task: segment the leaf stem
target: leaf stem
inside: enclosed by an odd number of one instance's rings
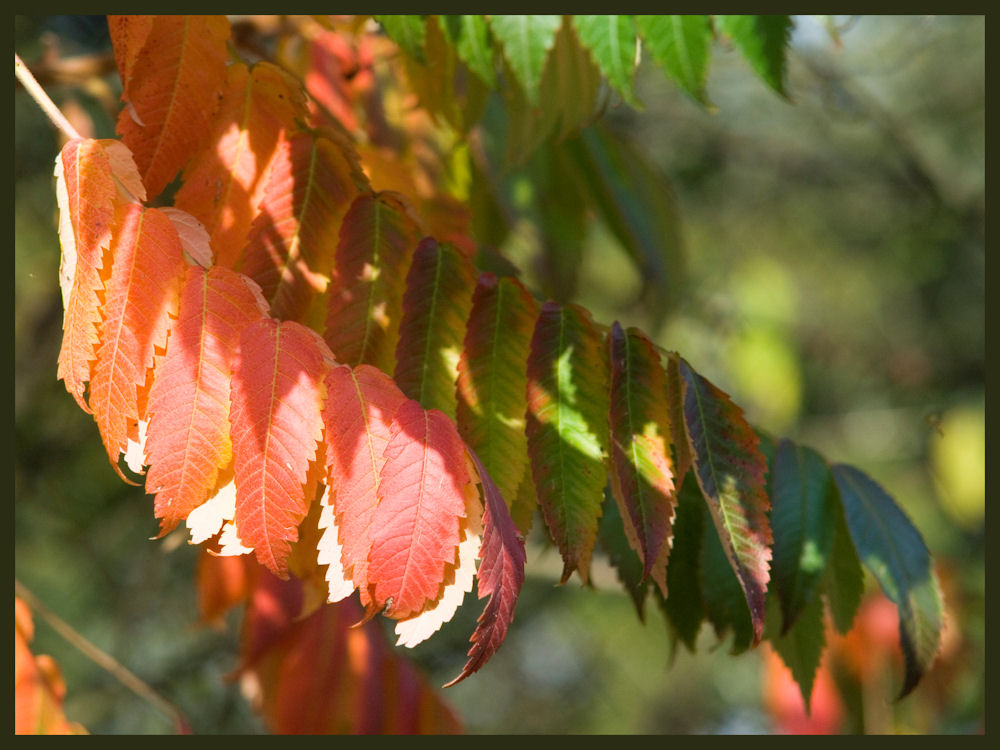
[[[160,695],[151,687],[121,664],[116,659],[93,644],[81,635],[70,625],[60,618],[45,605],[40,600],[36,595],[15,579],[15,594],[26,602],[30,608],[46,621],[49,625],[67,641],[99,666],[107,671],[133,692],[154,706],[172,720],[179,733],[190,734],[190,728],[179,709]]]
[[[53,102],[36,80],[33,75],[17,54],[14,52],[14,71],[17,78],[54,124],[70,139],[80,139],[81,135]]]

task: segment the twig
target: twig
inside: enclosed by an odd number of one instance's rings
[[[77,139],[81,137],[79,133],[52,101],[36,80],[30,71],[15,52],[14,57],[15,75],[32,97],[39,105],[57,127],[70,139]]]
[[[151,687],[108,654],[90,642],[48,608],[28,589],[15,578],[15,594],[26,602],[30,608],[40,616],[67,641],[137,695],[147,701],[171,719],[180,733],[190,734],[190,728],[179,709],[160,695]]]

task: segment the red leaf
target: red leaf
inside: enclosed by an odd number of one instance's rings
[[[490,597],[471,639],[473,645],[468,654],[469,658],[460,675],[444,686],[449,688],[480,669],[497,650],[505,639],[523,582],[526,557],[524,543],[511,518],[503,498],[480,460],[473,452],[468,452],[478,472],[485,502],[483,542],[480,554],[481,561],[478,573],[478,595],[480,599]]]
[[[139,411],[139,388],[147,383],[147,371],[153,366],[155,349],[165,345],[169,314],[175,310],[178,286],[184,267],[181,244],[170,218],[155,208],[145,209],[137,204],[128,204],[119,211],[114,230],[111,250],[114,260],[108,288],[100,346],[90,388],[90,403],[112,466],[124,478],[117,466],[119,454],[125,451],[130,428],[143,416]]]
[[[691,368],[682,358],[678,358],[679,373],[684,383],[684,412],[697,481],[710,510],[722,546],[745,594],[754,629],[754,646],[762,637],[765,614],[765,600],[773,539],[767,515],[770,504],[765,491],[766,460],[758,447],[759,439],[744,417],[741,409],[732,402],[727,395]]]
[[[466,493],[471,481],[466,467],[465,448],[453,423],[439,410],[425,411],[416,401],[408,400],[399,406],[392,424],[391,437],[383,453],[384,459],[379,478],[378,502],[372,522],[373,532],[367,573],[369,593],[374,607],[399,620],[421,612],[427,604],[438,598],[447,565],[454,563],[460,539],[460,519],[466,516]]]
[[[157,196],[183,167],[191,155],[209,143],[210,119],[220,96],[225,78],[225,66],[228,55],[226,45],[230,32],[229,21],[223,16],[165,16],[152,16],[152,23],[138,52],[136,41],[143,36],[142,31],[133,32],[134,26],[111,20],[110,27],[115,42],[125,43],[126,49],[116,55],[122,76],[126,106],[119,115],[117,131],[132,152],[150,197]],[[138,24],[144,30],[145,21]]]
[[[418,242],[419,230],[417,222],[399,195],[384,193],[364,194],[355,199],[342,222],[330,286],[325,338],[338,361],[353,365],[367,363],[389,373],[395,365],[395,348],[399,329],[405,281],[411,255]]]
[[[471,306],[471,292],[475,284],[474,270],[470,261],[453,246],[439,243],[431,238],[424,238],[416,249],[408,274],[403,302],[403,313],[396,352],[396,365],[394,377],[401,390],[426,408],[438,408],[451,417],[455,416],[457,367],[465,329]]]
[[[333,258],[342,219],[352,200],[367,183],[351,144],[305,133],[291,136],[279,146],[269,171],[265,195],[250,231],[244,255],[243,271],[259,283],[275,317],[302,320],[313,296],[324,291],[333,267]]]
[[[57,189],[60,211],[60,236],[62,251],[60,272],[64,306],[64,332],[60,351],[57,377],[63,380],[67,389],[86,412],[91,412],[83,397],[85,384],[91,380],[91,370],[99,341],[98,328],[101,320],[100,297],[106,275],[104,255],[111,242],[111,226],[117,192],[112,175],[112,168],[101,141],[76,139],[66,143],[56,163]]]
[[[454,733],[462,729],[453,711],[406,660],[399,658],[389,647],[378,623],[370,622],[358,628],[351,627],[364,613],[350,598],[336,605],[327,604],[304,619],[300,619],[303,597],[299,580],[281,581],[263,571],[249,602],[243,630],[241,683],[251,689],[255,705],[273,732],[312,734],[341,733]]]
[[[267,313],[259,292],[246,277],[223,267],[214,267],[206,272],[198,266],[190,266],[186,274],[180,296],[177,319],[171,331],[164,360],[159,364],[149,399],[149,437],[146,445],[149,467],[146,479],[146,492],[156,494],[155,513],[161,520],[161,536],[170,531],[196,507],[203,503],[216,485],[219,473],[232,459],[229,419],[230,385],[233,358],[242,329]]]
[[[378,499],[379,475],[385,461],[384,452],[390,440],[393,417],[406,398],[389,377],[371,366],[361,365],[354,369],[344,366],[331,369],[326,378],[327,398],[323,412],[326,435],[327,482],[337,523],[328,530],[339,537],[321,543],[321,556],[324,546],[333,548],[335,540],[341,547],[342,573],[360,589],[363,604],[368,605],[368,556],[374,529],[372,524]]]
[[[307,473],[322,435],[322,384],[325,367],[326,346],[314,332],[297,323],[263,319],[243,328],[232,381],[230,419],[231,423],[237,496],[234,521],[240,541],[253,549],[261,563],[280,576],[287,576],[287,560],[291,543],[298,538],[298,526],[305,516],[312,497],[304,496]]]
[[[658,354],[647,337],[635,328],[625,331],[615,322],[610,335],[611,381],[610,413],[612,485],[628,541],[643,562],[643,577],[649,576],[657,583],[663,595],[667,595],[666,571],[672,537],[672,526],[677,502],[673,479],[673,470],[669,447],[671,429],[665,401],[666,379]]]
[[[217,264],[237,268],[253,220],[265,195],[268,167],[282,137],[296,129],[296,117],[305,113],[300,87],[293,78],[274,65],[262,62],[249,71],[244,64],[233,64],[228,67],[218,111],[208,127],[208,147],[196,153],[184,171],[184,181],[175,197],[175,205],[189,212],[203,223],[210,236]]]

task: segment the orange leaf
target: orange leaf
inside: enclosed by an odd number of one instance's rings
[[[186,210],[203,223],[210,236],[217,264],[235,268],[241,257],[252,222],[265,195],[267,170],[281,137],[295,129],[295,118],[305,113],[300,88],[292,78],[275,66],[261,62],[250,71],[242,64],[233,64],[228,67],[217,114],[208,125],[207,147],[195,154],[183,173],[184,182],[175,196],[175,206]]]
[[[334,562],[322,558],[331,554],[323,551],[339,543],[343,575],[360,589],[363,605],[368,603],[367,574],[368,556],[374,529],[372,523],[377,503],[379,475],[385,460],[383,455],[391,436],[391,423],[398,409],[407,399],[387,375],[367,364],[353,369],[343,366],[331,369],[326,378],[327,399],[323,412],[326,434],[327,481],[336,524],[328,527],[328,532],[334,536],[321,542],[320,563]]]
[[[135,51],[146,23],[129,24],[111,19],[112,41],[125,44],[125,50],[116,54],[123,82],[123,98],[127,105],[119,115],[117,131],[132,152],[150,197],[158,196],[193,154],[208,143],[210,119],[222,91],[227,57],[226,43],[230,34],[229,21],[223,16],[167,16],[154,16],[139,52]]]
[[[275,153],[269,173],[265,195],[251,229],[244,255],[243,271],[259,283],[277,318],[302,320],[313,296],[324,291],[333,267],[333,258],[342,219],[352,200],[367,183],[349,143],[299,132],[283,142]]]
[[[111,463],[120,476],[124,477],[117,465],[119,454],[125,451],[129,431],[140,418],[138,389],[147,382],[147,372],[153,364],[155,349],[165,345],[169,314],[175,310],[178,284],[184,268],[183,252],[176,230],[168,217],[155,208],[146,209],[137,204],[126,204],[117,213],[111,249],[114,260],[105,303],[105,317],[91,385],[90,403]]]
[[[33,638],[34,630],[30,611],[23,601],[15,597],[14,602],[15,626],[14,655],[14,732],[19,735],[30,734],[42,735],[55,734],[87,734],[86,730],[77,723],[68,721],[64,715],[62,705],[65,694],[65,686],[59,668],[51,658],[45,655],[34,656],[28,645]]]
[[[407,400],[397,409],[379,478],[378,503],[372,520],[373,532],[367,573],[369,591],[374,607],[397,619],[404,619],[422,611],[428,603],[437,600],[448,564],[454,564],[460,539],[460,519],[466,516],[466,489],[471,481],[466,467],[465,447],[453,423],[437,409],[426,411],[415,401]]]
[[[156,495],[155,512],[161,523],[161,536],[170,531],[196,507],[203,503],[216,484],[219,472],[232,458],[229,421],[230,382],[232,375],[232,358],[238,344],[241,330],[267,312],[259,291],[247,277],[222,267],[214,267],[206,272],[198,266],[190,266],[185,276],[178,307],[178,318],[171,331],[164,360],[159,365],[149,399],[149,436],[146,447],[149,468],[146,479],[146,491]]]
[[[322,384],[328,350],[319,335],[297,323],[263,319],[243,328],[233,376],[231,396],[231,419],[236,487],[235,523],[241,543],[254,549],[259,561],[279,576],[286,576],[290,543],[298,539],[298,526],[305,516],[312,497],[304,495],[308,472],[322,434]]]
[[[64,332],[59,358],[57,377],[63,380],[67,389],[86,412],[91,412],[83,397],[85,384],[91,380],[91,370],[99,341],[98,328],[101,318],[99,293],[103,290],[106,275],[104,255],[111,242],[111,226],[117,192],[112,175],[111,163],[100,141],[75,139],[66,144],[56,162],[57,194],[60,211],[60,237],[62,248],[60,275],[64,306]]]

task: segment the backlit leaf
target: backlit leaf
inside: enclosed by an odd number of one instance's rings
[[[457,422],[459,431],[468,446],[479,456],[490,475],[494,477],[501,495],[508,504],[513,502],[527,463],[527,439],[525,435],[526,385],[525,367],[537,309],[534,299],[516,279],[508,277],[498,279],[491,274],[482,274],[475,289],[458,367],[457,396]]]
[[[764,606],[771,554],[772,533],[766,515],[770,504],[765,492],[765,461],[757,446],[758,438],[746,422],[740,409],[720,390],[692,369],[680,358],[678,365],[684,384],[684,414],[691,445],[695,475],[710,510],[722,548],[743,589],[753,624],[753,643],[757,645],[762,635],[765,611]]]
[[[719,15],[715,17],[720,31],[730,37],[737,48],[759,76],[772,88],[785,97],[785,82],[786,53],[793,25],[790,15]]]
[[[754,622],[746,605],[746,596],[738,578],[734,573],[733,566],[718,534],[713,524],[704,523],[698,568],[702,601],[706,618],[712,625],[720,644],[728,634],[732,633],[731,653],[735,655],[746,651],[753,643],[755,636]]]
[[[769,641],[784,663],[790,670],[795,681],[799,686],[805,706],[809,708],[814,682],[826,642],[823,603],[821,598],[817,596],[807,602],[790,628],[782,624],[778,609],[774,604],[768,606],[767,628]]]
[[[225,16],[195,16],[161,15],[152,17],[152,24],[137,55],[133,52],[135,46],[129,31],[126,53],[118,59],[124,84],[123,98],[127,105],[118,116],[117,131],[132,152],[149,195],[158,196],[194,153],[210,143],[210,120],[224,86],[230,25]],[[113,34],[122,27],[112,21],[110,28]]]
[[[503,643],[513,617],[516,604],[524,579],[525,552],[524,543],[507,510],[507,506],[486,469],[474,452],[468,451],[482,488],[484,505],[482,546],[479,555],[481,561],[478,573],[478,598],[490,597],[471,638],[473,644],[468,653],[468,660],[459,676],[444,686],[453,686],[481,668]]]
[[[621,95],[626,102],[633,106],[638,106],[633,90],[633,79],[637,60],[636,35],[632,17],[625,15],[573,15],[572,20],[583,45],[588,48],[589,52],[608,81]]]
[[[886,595],[898,606],[900,638],[905,664],[905,675],[900,697],[905,696],[914,688],[933,662],[939,649],[944,616],[940,587],[932,567],[930,556],[919,532],[883,488],[862,472],[851,466],[840,464],[831,467],[839,491],[851,537],[861,561],[873,575]]]
[[[386,372],[393,371],[406,277],[412,253],[419,241],[419,229],[408,208],[395,194],[362,194],[356,198],[343,219],[335,255],[334,272],[330,283],[325,338],[338,361],[350,365],[371,364]]]
[[[492,88],[496,83],[496,74],[494,65],[493,48],[490,43],[488,26],[483,16],[479,15],[459,15],[458,20],[458,27],[453,39],[458,55],[475,74],[488,86]],[[444,19],[454,18],[450,16]]]
[[[232,361],[243,328],[268,313],[259,292],[245,276],[218,266],[205,271],[199,266],[189,266],[181,289],[176,322],[172,326],[164,360],[159,365],[149,399],[149,438],[146,445],[149,467],[146,477],[146,492],[156,495],[155,513],[161,520],[161,536],[169,531],[195,508],[202,504],[215,486],[219,471],[232,461],[229,414]]]
[[[644,43],[653,58],[682,88],[687,94],[700,103],[708,104],[707,95],[705,91],[713,34],[709,17],[705,15],[636,15],[635,22]]]
[[[174,205],[187,211],[203,223],[210,236],[217,264],[237,268],[253,220],[265,195],[268,168],[280,140],[296,129],[296,117],[304,116],[305,111],[301,85],[278,67],[262,61],[249,70],[241,62],[228,66],[217,113],[210,123],[206,123],[209,147],[196,153],[184,171],[182,184],[175,197]]]
[[[596,536],[607,475],[604,462],[608,443],[608,383],[607,364],[602,337],[592,322],[589,312],[575,305],[562,306],[548,302],[543,305],[534,329],[527,369],[527,435],[532,474],[545,521],[564,561],[562,583],[576,570],[584,581],[588,580],[590,559]]]
[[[424,62],[424,46],[426,35],[426,21],[424,16],[418,15],[378,15],[374,18],[380,23],[388,36],[408,54],[419,62]]]
[[[314,295],[324,291],[331,273],[342,219],[355,196],[366,186],[366,179],[357,164],[347,153],[348,145],[308,133],[297,133],[282,141],[275,153],[268,175],[266,190],[247,239],[242,270],[260,285],[274,315],[279,318],[302,320]]]
[[[384,453],[391,436],[391,425],[396,411],[407,400],[390,377],[368,365],[361,365],[352,370],[349,366],[333,367],[326,376],[327,399],[323,409],[326,443],[327,482],[331,490],[329,501],[336,518],[336,525],[328,527],[329,539],[325,533],[320,548],[321,557],[329,557],[334,553],[323,550],[338,546],[343,576],[360,589],[363,604],[368,605],[367,568],[372,536],[374,532],[373,519],[378,500],[379,475],[385,461]]]
[[[168,217],[154,208],[145,209],[140,204],[128,204],[119,208],[112,234],[111,252],[114,260],[105,303],[100,345],[90,387],[90,403],[112,466],[125,479],[117,465],[119,454],[125,451],[132,426],[146,416],[139,413],[140,389],[146,386],[148,369],[153,365],[155,349],[166,344],[168,317],[176,308],[178,287],[184,270],[183,251],[176,230]]]
[[[98,328],[101,321],[101,301],[98,293],[103,291],[105,278],[109,275],[104,256],[111,243],[111,228],[117,191],[114,184],[110,162],[101,141],[77,139],[67,142],[56,161],[57,198],[60,209],[60,239],[62,250],[60,269],[60,283],[64,305],[63,334],[57,374],[83,410],[91,412],[83,397],[86,382],[91,381],[91,371],[99,341]]]
[[[773,551],[773,567],[774,587],[779,599],[784,620],[781,633],[786,632],[806,606],[815,598],[830,556],[833,540],[836,507],[833,495],[835,491],[826,463],[816,451],[783,438],[778,444],[775,455],[773,473],[770,480],[771,496],[771,524],[774,538]]]
[[[426,408],[436,408],[453,418],[456,406],[455,386],[466,321],[471,308],[471,296],[475,283],[474,269],[468,259],[453,246],[426,237],[417,247],[407,276],[396,356],[394,377],[401,390]]]
[[[378,501],[372,520],[372,538],[367,570],[369,594],[376,609],[395,619],[404,619],[421,611],[438,598],[447,565],[454,564],[460,539],[459,525],[466,512],[466,495],[471,479],[466,468],[465,448],[452,422],[438,410],[425,411],[416,401],[407,400],[396,411],[379,476]]]
[[[234,521],[242,545],[253,548],[259,562],[279,576],[287,575],[287,560],[291,543],[298,539],[297,525],[305,518],[312,497],[305,494],[308,470],[322,435],[322,386],[328,349],[316,333],[296,323],[265,318],[245,327],[241,333],[232,382],[230,416],[236,486],[236,509]]]
[[[610,427],[610,461],[613,491],[630,545],[639,555],[643,565],[643,576],[654,580],[666,597],[667,593],[666,574],[676,502],[673,467],[669,446],[671,431],[665,396],[666,378],[658,354],[647,337],[634,327],[625,331],[615,322],[608,337],[611,368],[609,421]]]
[[[490,27],[494,36],[502,45],[504,54],[518,82],[523,89],[531,106],[539,106],[539,87],[548,54],[555,43],[556,34],[562,22],[561,15],[496,15],[490,17]]]

